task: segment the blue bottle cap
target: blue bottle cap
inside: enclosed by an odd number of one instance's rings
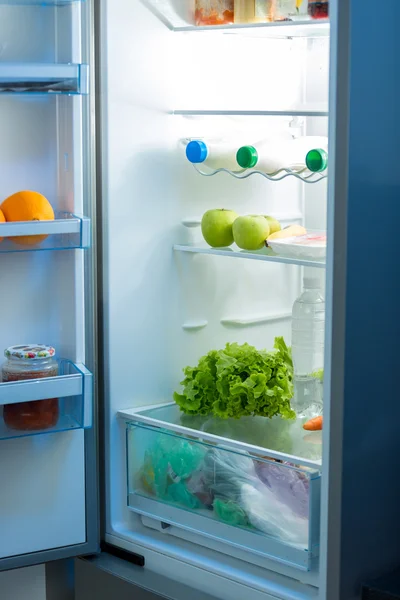
[[[188,160],[192,163],[201,163],[205,161],[208,155],[208,150],[207,146],[203,141],[199,140],[193,140],[187,145],[186,150],[186,155]]]

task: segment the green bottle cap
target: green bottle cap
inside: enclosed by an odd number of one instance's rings
[[[258,159],[258,153],[256,149],[252,146],[244,146],[238,149],[236,156],[236,160],[240,167],[245,168],[252,168],[257,165]]]
[[[323,149],[312,149],[307,153],[306,160],[306,164],[308,169],[313,172],[322,172],[327,168],[328,164],[328,156],[327,152]]]

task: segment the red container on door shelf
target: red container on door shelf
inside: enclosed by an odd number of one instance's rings
[[[234,0],[196,0],[195,9],[195,21],[197,26],[212,25],[224,25],[234,23]]]
[[[308,14],[314,19],[325,19],[329,17],[329,0],[309,0],[308,5]]]
[[[29,344],[9,347],[4,351],[7,359],[2,368],[2,381],[7,382],[54,377],[58,375],[58,364],[55,358],[55,348],[39,344]],[[3,415],[4,421],[8,428],[21,431],[32,431],[49,429],[57,424],[59,416],[59,404],[56,398],[27,402],[8,404],[3,407]]]

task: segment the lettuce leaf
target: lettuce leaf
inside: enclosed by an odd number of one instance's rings
[[[188,366],[184,369],[183,392],[174,394],[174,399],[184,413],[192,415],[213,415],[224,418],[236,418],[255,415],[271,418],[277,414],[289,420],[296,417],[290,405],[290,401],[293,395],[293,366],[291,354],[282,337],[277,337],[275,342],[273,351],[259,350],[248,344],[240,345],[236,343],[227,344],[223,350],[213,350],[201,358],[196,368]]]

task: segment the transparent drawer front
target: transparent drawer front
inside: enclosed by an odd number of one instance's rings
[[[172,526],[198,534],[198,543],[207,545],[206,537],[225,545],[225,551],[229,553],[228,545],[305,569],[309,569],[312,558],[318,555],[319,533],[320,473],[309,468],[300,467],[243,452],[236,452],[221,445],[206,443],[138,423],[127,423],[127,440],[129,507],[142,515],[160,521],[162,530]]]
[[[59,360],[59,376],[39,379],[31,379],[0,383],[0,440],[5,439],[45,433],[51,433],[75,429],[92,427],[92,375],[83,365],[79,365],[67,360]]]

